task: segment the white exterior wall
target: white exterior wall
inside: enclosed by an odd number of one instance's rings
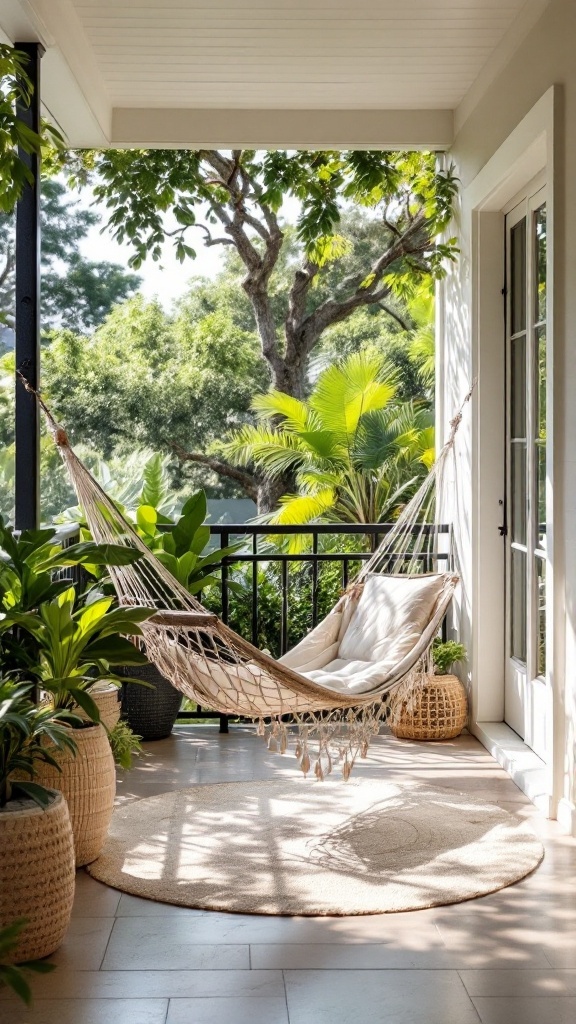
[[[504,281],[504,216],[501,209],[539,172],[546,173],[551,243],[549,271],[552,275],[551,318],[553,356],[549,369],[554,411],[551,437],[553,506],[552,535],[554,574],[550,599],[554,655],[550,678],[554,689],[553,750],[549,776],[543,788],[533,793],[519,766],[519,783],[571,832],[576,832],[576,336],[576,0],[555,0],[472,110],[463,105],[456,118],[457,133],[450,153],[463,187],[455,227],[461,243],[461,258],[440,288],[441,320],[444,326],[439,407],[443,430],[475,375],[479,378],[471,409],[467,414],[459,433],[457,486],[449,497],[456,507],[446,510],[456,525],[456,544],[463,580],[458,626],[470,653],[468,669],[474,731],[485,740],[483,723],[503,721],[504,627],[503,544],[498,532],[504,486],[504,312],[501,291]]]

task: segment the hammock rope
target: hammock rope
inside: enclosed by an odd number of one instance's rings
[[[210,612],[180,584],[148,548],[71,447],[65,430],[57,423],[41,395],[22,378],[27,389],[36,395],[71,479],[95,542],[121,544],[140,550],[141,558],[127,566],[108,568],[120,605],[144,605],[158,610],[143,626],[143,644],[148,658],[171,683],[187,697],[218,712],[257,719],[259,733],[267,736],[269,748],[285,751],[289,738],[284,717],[289,715],[300,726],[296,752],[303,773],[311,769],[310,740],[319,741],[314,773],[321,779],[340,761],[344,778],[348,778],[356,756],[364,756],[388,709],[382,697],[401,686],[411,686],[426,674],[431,647],[451,600],[459,578],[450,570],[436,575],[441,585],[432,610],[417,642],[391,671],[361,692],[345,691],[324,685],[251,645]],[[473,393],[474,384],[451,423],[450,434],[428,475],[376,550],[364,564],[332,612],[310,636],[334,629],[357,609],[364,586],[371,574],[408,577],[423,576],[438,565],[440,554],[448,561],[450,550],[440,551],[442,537],[449,543],[450,537],[440,532],[435,524],[436,501],[464,408]],[[294,660],[292,651],[284,659]]]

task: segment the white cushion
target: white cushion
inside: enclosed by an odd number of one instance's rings
[[[421,576],[387,576],[375,573],[367,576],[362,594],[340,643],[338,658],[347,661],[378,662],[385,676],[392,671],[417,644],[432,616],[445,583],[444,574]]]
[[[345,694],[368,692],[386,682],[390,672],[378,662],[356,660],[348,661],[338,658],[329,663],[321,670],[308,671],[305,673],[308,678],[317,684],[325,687],[330,690]]]

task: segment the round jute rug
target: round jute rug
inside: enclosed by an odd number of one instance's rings
[[[206,909],[277,915],[349,915],[395,912],[457,902],[495,891],[527,875],[543,857],[542,845],[526,823],[504,810],[450,789],[409,782],[358,781],[317,783],[293,780],[204,785],[139,800],[116,809],[104,853],[88,868],[92,876],[120,890],[157,901]]]

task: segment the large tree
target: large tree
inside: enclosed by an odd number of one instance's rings
[[[451,172],[438,170],[434,155],[426,153],[268,151],[174,150],[111,150],[76,154],[70,180],[77,183],[94,177],[94,193],[110,210],[109,226],[118,241],[131,241],[136,252],[131,263],[136,269],[148,255],[160,260],[165,239],[172,235],[179,260],[195,256],[189,233],[199,228],[204,246],[233,246],[244,268],[243,288],[249,299],[274,388],[299,398],[305,397],[308,360],[326,329],[347,319],[357,309],[381,304],[427,275],[441,276],[445,259],[454,258],[456,241],[439,242],[440,234],[448,222],[456,183]],[[337,277],[331,290],[322,286],[331,276],[334,262],[350,252],[351,244],[338,228],[343,213],[353,203],[372,210],[377,225],[378,253],[368,246],[369,260],[358,246],[350,275]],[[286,235],[281,214],[286,199],[296,200],[299,210],[296,233],[299,252],[293,264],[286,305],[281,317],[275,308],[270,282],[282,256]],[[171,213],[175,227],[166,227],[166,213]]]
[[[98,224],[100,219],[96,213],[71,200],[65,185],[54,179],[42,180],[42,274],[41,311],[43,332],[59,327],[86,333],[101,324],[114,305],[124,300],[138,288],[141,278],[137,275],[126,271],[121,265],[106,261],[90,261],[82,255],[80,247],[92,227]],[[0,322],[12,327],[14,322],[15,280],[14,216],[0,216]]]
[[[82,337],[67,331],[55,332],[43,355],[43,387],[57,414],[69,428],[74,443],[83,443],[106,457],[144,447],[168,452],[201,450],[251,419],[250,404],[255,393],[265,391],[270,381],[259,353],[257,336],[236,326],[227,307],[205,311],[185,297],[173,316],[165,312],[157,301],[147,302],[139,295],[116,307],[104,323],[91,337]],[[193,482],[207,486],[212,496],[227,496],[232,485],[256,498],[258,483],[251,474],[234,467],[226,467],[228,484],[223,489],[220,477],[221,460],[215,455],[201,456],[201,469],[192,474]],[[191,466],[199,464],[188,459],[174,470],[174,484],[179,484],[183,469],[189,478]]]
[[[305,398],[310,358],[326,331],[351,317],[357,310],[389,303],[396,294],[407,294],[427,276],[441,277],[446,260],[456,258],[456,239],[439,240],[450,219],[456,181],[451,171],[438,170],[434,154],[418,152],[316,152],[189,150],[112,150],[75,154],[71,160],[70,181],[79,184],[92,180],[95,194],[110,210],[109,227],[119,242],[130,241],[136,250],[131,264],[137,268],[148,255],[161,260],[164,241],[172,236],[179,260],[196,256],[190,242],[193,231],[201,231],[201,245],[231,247],[243,266],[242,286],[250,304],[274,389],[298,398]],[[371,210],[378,247],[356,244],[341,231],[342,215],[354,207]],[[289,485],[288,478],[268,483],[259,493],[261,506],[271,508]],[[275,271],[282,261],[292,270],[284,302],[277,302],[273,287]],[[286,232],[282,213],[286,199],[298,205],[296,236]],[[335,263],[346,256],[351,264],[349,274],[334,274]],[[296,252],[285,253],[296,241]]]

